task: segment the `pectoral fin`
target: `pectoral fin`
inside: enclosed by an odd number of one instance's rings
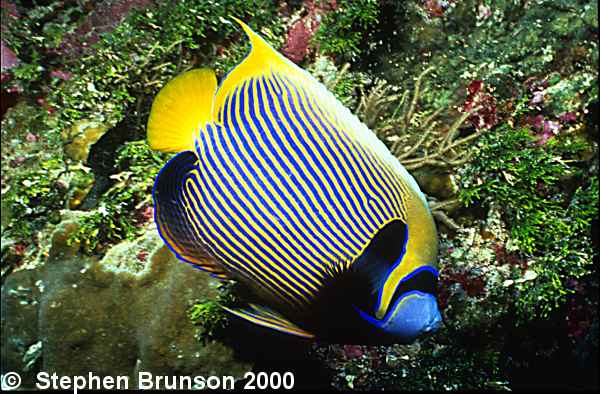
[[[260,326],[267,327],[281,332],[306,338],[313,338],[315,335],[299,327],[285,318],[280,314],[266,307],[254,304],[249,304],[248,308],[240,309],[236,309],[228,308],[223,306],[224,309],[233,314]]]

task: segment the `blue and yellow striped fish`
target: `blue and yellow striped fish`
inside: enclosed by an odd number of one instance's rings
[[[218,87],[214,72],[206,69],[191,70],[176,77],[161,90],[155,99],[148,122],[148,140],[152,149],[180,153],[167,163],[157,177],[154,190],[155,219],[162,238],[179,258],[221,279],[238,281],[251,290],[256,301],[240,309],[225,308],[230,312],[259,325],[303,337],[355,343],[409,343],[421,334],[435,330],[441,321],[435,297],[437,242],[435,225],[424,197],[415,181],[376,136],[317,80],[278,53],[266,41],[237,19],[249,37],[253,47],[247,57],[230,71]]]

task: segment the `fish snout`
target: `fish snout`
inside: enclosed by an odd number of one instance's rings
[[[387,320],[382,326],[384,331],[405,342],[411,342],[423,334],[429,334],[434,332],[441,326],[442,318],[437,303],[436,299],[432,294],[415,291],[407,294],[395,304]]]
[[[435,311],[430,315],[430,319],[429,323],[424,326],[422,332],[424,334],[429,333],[433,333],[438,330],[441,325],[442,321],[442,318],[440,313],[436,305]]]

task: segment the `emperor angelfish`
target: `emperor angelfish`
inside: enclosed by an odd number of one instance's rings
[[[154,150],[179,153],[166,164],[157,177],[154,188],[155,219],[162,238],[177,257],[223,280],[235,280],[251,290],[254,301],[238,309],[226,308],[231,313],[259,325],[290,334],[340,343],[410,343],[421,334],[437,330],[441,320],[435,296],[437,247],[436,228],[426,201],[414,179],[376,136],[317,80],[277,52],[262,38],[242,22],[236,19],[251,40],[251,50],[244,60],[232,69],[218,86],[213,70],[195,69],[175,77],[155,96],[148,122],[148,142]]]

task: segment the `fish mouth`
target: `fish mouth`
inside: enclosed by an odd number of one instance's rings
[[[434,333],[435,332],[440,328],[442,322],[442,318],[440,313],[439,310],[436,310],[436,313],[433,313],[429,322],[423,329],[421,333],[422,334]]]
[[[424,266],[416,270],[403,279],[396,289],[389,305],[388,311],[382,319],[377,319],[374,314],[369,314],[355,306],[361,317],[365,320],[401,342],[409,343],[421,335],[435,332],[440,327],[442,319],[437,306],[436,294],[437,270],[429,266]]]
[[[406,344],[411,343],[419,337],[424,335],[433,333],[440,327],[442,319],[437,304],[436,298],[430,294],[414,290],[404,294],[391,308],[389,314],[383,319],[379,320],[359,310],[359,312],[364,319],[377,327],[389,343],[402,343]]]

